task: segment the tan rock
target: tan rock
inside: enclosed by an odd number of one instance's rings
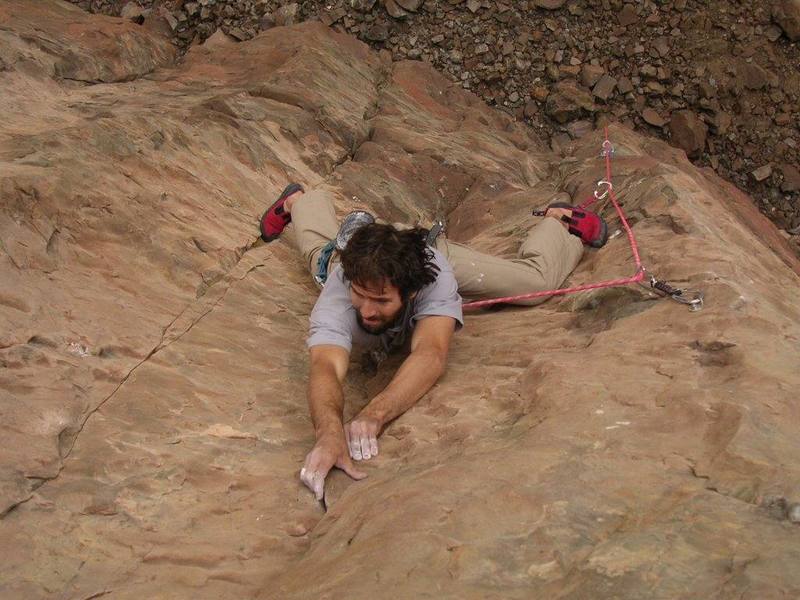
[[[395,0],[383,0],[384,7],[390,16],[396,19],[401,19],[407,17],[409,13]]]
[[[752,177],[759,182],[763,181],[769,178],[772,174],[773,170],[771,165],[767,164],[760,167],[751,172]]]
[[[417,12],[422,4],[422,0],[396,0],[397,4],[404,9],[411,12]]]
[[[588,88],[592,88],[605,73],[605,69],[599,65],[594,65],[587,63],[581,67],[581,83]]]
[[[596,110],[590,92],[572,80],[565,80],[558,83],[547,98],[545,110],[553,119],[562,124],[579,118]]]
[[[593,88],[592,92],[593,96],[601,100],[606,101],[613,96],[617,84],[617,80],[607,75],[603,75]]]
[[[663,127],[668,122],[658,112],[653,109],[648,107],[643,110],[641,114],[643,119],[649,124],[656,127]]]
[[[779,0],[773,4],[773,17],[786,35],[792,41],[796,41],[800,40],[800,0]]]
[[[791,192],[800,191],[800,170],[795,166],[788,164],[783,164],[780,168],[783,179],[781,186],[781,191],[786,192]]]
[[[314,439],[305,396],[307,319],[317,293],[289,235],[267,245],[257,241],[257,218],[289,179],[334,191],[340,214],[359,206],[394,220],[417,222],[447,210],[449,236],[494,254],[513,255],[531,221],[531,204],[567,194],[577,203],[591,196],[604,169],[601,131],[564,145],[565,161],[544,149],[532,130],[484,104],[420,61],[391,63],[319,22],[275,28],[243,43],[195,47],[176,65],[166,41],[128,22],[88,15],[65,3],[0,3],[0,50],[9,69],[0,74],[0,359],[0,528],[0,582],[7,598],[321,598],[522,597],[629,598],[648,597],[798,596],[796,509],[800,479],[797,412],[800,266],[783,238],[742,193],[707,170],[697,170],[675,149],[611,123],[613,177],[650,273],[707,294],[700,313],[635,285],[554,298],[536,308],[470,313],[453,342],[447,373],[417,405],[389,426],[366,479],[355,483],[337,470],[322,506],[300,485],[297,472]],[[635,271],[625,234],[585,256],[568,285],[625,277]],[[345,390],[347,418],[383,387],[392,370],[364,375],[355,356]],[[60,79],[52,66],[73,53],[77,71],[119,82],[87,86]],[[598,207],[616,228],[612,209]]]
[[[617,15],[620,26],[626,27],[635,24],[640,20],[634,4],[625,4]]]
[[[684,150],[690,158],[696,158],[705,148],[708,128],[705,124],[693,111],[684,110],[682,111],[677,111],[671,115],[669,124],[670,138],[674,145]]]

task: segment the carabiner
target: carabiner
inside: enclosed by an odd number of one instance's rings
[[[704,296],[702,292],[695,290],[682,289],[684,290],[679,290],[679,293],[669,295],[672,299],[678,302],[689,306],[690,311],[695,312],[702,310],[704,306]]]
[[[650,275],[650,287],[662,293],[679,303],[687,305],[692,312],[696,312],[702,309],[704,305],[704,296],[702,292],[694,290],[676,288],[663,281],[658,280],[652,275]]]
[[[594,192],[594,196],[597,200],[601,200],[606,198],[613,188],[613,185],[610,181],[602,180],[597,182],[597,188]],[[601,186],[606,186],[606,188],[601,195],[600,191]]]

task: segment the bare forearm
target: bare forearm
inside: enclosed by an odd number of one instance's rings
[[[437,352],[412,352],[403,363],[388,386],[367,405],[361,413],[365,416],[376,418],[383,426],[408,410],[433,386],[443,373],[445,368],[445,359]]]
[[[326,434],[334,433],[341,434],[343,430],[342,418],[343,406],[343,397],[342,386],[333,370],[312,368],[309,380],[308,395],[310,411],[317,439]]]

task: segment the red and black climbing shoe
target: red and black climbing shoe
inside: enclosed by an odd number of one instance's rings
[[[261,217],[260,224],[261,236],[264,241],[268,242],[272,241],[278,237],[291,220],[291,214],[284,209],[284,203],[287,198],[298,191],[304,191],[302,186],[297,183],[291,183],[286,187],[278,198]]]
[[[608,241],[608,228],[604,219],[594,212],[562,202],[556,202],[548,206],[548,210],[551,208],[559,208],[571,210],[571,216],[563,215],[560,219],[567,224],[569,233],[573,234],[581,239],[583,243],[595,248],[600,248]]]

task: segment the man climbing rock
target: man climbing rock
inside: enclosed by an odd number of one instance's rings
[[[334,211],[333,194],[322,189],[305,192],[299,184],[290,184],[261,218],[261,233],[266,242],[276,239],[290,222],[294,225],[296,242],[316,282],[323,288],[310,317],[310,367],[308,398],[317,441],[306,457],[299,478],[322,500],[326,475],[335,465],[357,480],[366,477],[351,461],[367,460],[379,453],[378,436],[384,427],[415,404],[444,373],[452,334],[463,326],[461,294],[472,298],[505,297],[558,288],[577,265],[583,253],[583,244],[600,247],[607,240],[607,226],[599,215],[562,203],[551,204],[541,222],[530,229],[519,250],[518,258],[510,260],[479,253],[438,234],[440,229],[403,228],[377,223],[367,212],[350,213],[339,228]],[[395,350],[408,348],[409,353],[389,384],[350,421],[343,423],[343,385],[354,346],[364,349],[374,364]],[[542,298],[519,304],[536,304]]]

